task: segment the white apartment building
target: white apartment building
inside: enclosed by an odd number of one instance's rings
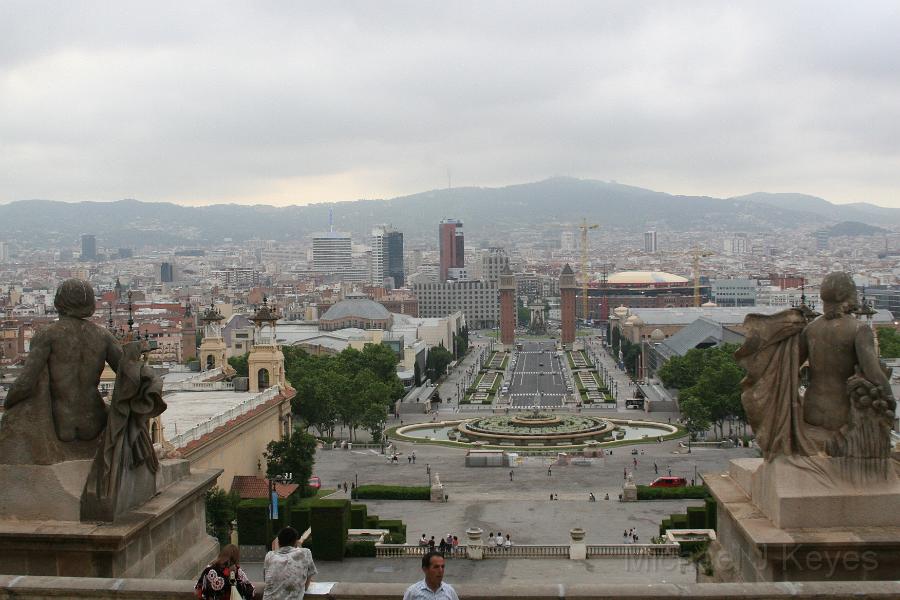
[[[313,270],[320,272],[335,274],[352,268],[352,245],[350,233],[330,232],[317,233],[313,235],[313,245],[312,249],[313,261]]]
[[[458,311],[462,312],[468,326],[474,329],[492,328],[499,322],[499,292],[497,283],[485,281],[450,281],[439,283],[417,283],[412,286],[418,302],[420,317],[429,318],[443,317]]]

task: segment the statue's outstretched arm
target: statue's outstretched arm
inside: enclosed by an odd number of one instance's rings
[[[7,409],[28,398],[36,387],[38,378],[46,367],[51,350],[51,340],[50,335],[43,331],[38,331],[32,339],[28,356],[22,370],[10,388],[5,403]]]

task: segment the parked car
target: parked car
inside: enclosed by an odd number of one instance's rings
[[[313,476],[309,478],[308,482],[308,486],[312,488],[317,490],[320,489],[321,485],[321,481],[319,477],[317,476]]]
[[[686,479],[682,477],[672,476],[664,476],[658,478],[651,483],[649,487],[683,487],[687,485]]]

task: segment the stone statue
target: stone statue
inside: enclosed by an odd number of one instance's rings
[[[4,417],[0,423],[0,464],[48,465],[67,461],[94,458],[98,440],[106,425],[107,411],[98,389],[100,377],[106,362],[115,371],[118,367],[123,352],[115,337],[108,331],[87,320],[94,312],[95,302],[93,290],[88,282],[72,279],[62,283],[57,290],[54,303],[59,313],[59,320],[38,331],[34,336],[24,368],[9,390]]]
[[[0,466],[4,466],[3,478],[15,477],[14,468],[41,478],[34,469],[47,466],[64,475],[66,491],[75,488],[73,481],[81,477],[75,497],[81,499],[81,518],[85,520],[113,520],[114,516],[152,496],[155,491],[155,471],[158,465],[147,431],[147,420],[166,409],[161,397],[161,381],[142,363],[139,343],[132,342],[123,347],[109,331],[87,320],[93,314],[95,306],[94,292],[88,282],[70,278],[59,286],[54,301],[60,319],[40,330],[32,340],[30,351],[22,372],[10,388],[0,429]],[[107,362],[117,375],[110,411],[98,391],[100,376]],[[64,503],[55,505],[58,519],[76,519],[79,511],[69,512]],[[20,504],[13,512],[24,512]],[[86,486],[84,476],[90,463]]]
[[[879,361],[871,328],[857,320],[852,313],[857,307],[856,289],[850,274],[837,272],[826,275],[821,286],[824,314],[809,321],[814,314],[805,307],[789,309],[772,315],[751,314],[746,317],[747,341],[736,353],[737,361],[748,371],[743,383],[742,402],[766,461],[781,456],[797,456],[860,459],[843,463],[844,471],[855,471],[849,475],[889,476],[890,427],[896,405],[886,372]],[[800,393],[800,368],[808,362],[809,384],[804,395]]]

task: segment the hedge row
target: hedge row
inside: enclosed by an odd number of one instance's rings
[[[350,501],[345,499],[338,500],[319,500],[311,506],[311,550],[314,557],[320,560],[342,560],[344,556],[347,533],[350,523]]]
[[[430,487],[426,486],[404,486],[382,485],[362,485],[356,488],[356,498],[362,499],[403,500],[430,500]]]
[[[709,493],[705,486],[694,486],[674,487],[670,488],[666,487],[654,487],[639,485],[637,487],[637,496],[638,500],[675,499],[704,499],[708,497]]]
[[[349,558],[366,557],[376,557],[376,549],[375,542],[371,541],[356,541],[347,543],[344,550],[344,556]]]
[[[716,503],[714,499],[707,496],[703,507],[688,507],[685,514],[673,514],[661,522],[658,534],[663,537],[668,529],[716,529]],[[695,556],[700,554],[706,549],[706,541],[688,541],[680,543],[680,555],[685,556]]]

